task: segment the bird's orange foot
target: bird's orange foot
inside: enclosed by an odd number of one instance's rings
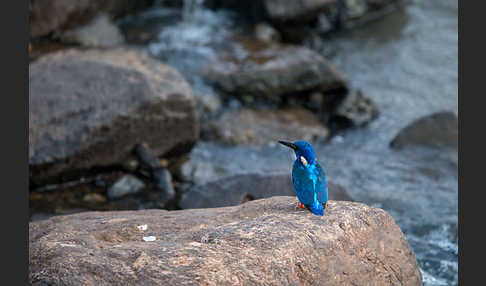
[[[300,208],[304,209],[305,208],[303,204],[299,202],[298,205]]]

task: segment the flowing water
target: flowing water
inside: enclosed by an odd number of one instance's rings
[[[458,104],[458,2],[453,0],[417,0],[378,21],[334,35],[325,40],[337,52],[331,61],[346,73],[351,86],[360,90],[375,101],[380,111],[380,116],[365,128],[350,131],[335,137],[327,144],[317,142],[315,146],[319,161],[323,164],[329,179],[344,186],[355,200],[385,209],[391,214],[402,229],[417,258],[423,275],[424,285],[456,285],[458,272],[457,218],[458,204],[457,152],[430,150],[417,148],[398,152],[390,149],[388,144],[401,129],[414,120],[437,111],[447,110],[457,114]],[[234,29],[231,13],[210,11],[202,7],[202,1],[185,1],[185,7],[182,12],[184,20],[173,21],[159,29],[158,38],[148,44],[147,49],[154,55],[180,70],[194,86],[200,83],[194,73],[199,64],[205,63],[217,54],[217,46],[225,44]],[[277,145],[261,147],[223,147],[210,142],[199,142],[191,154],[191,161],[196,170],[194,176],[199,183],[207,179],[242,172],[267,169],[284,169],[290,171],[293,158],[289,150]],[[147,13],[167,15],[166,10],[157,7]]]

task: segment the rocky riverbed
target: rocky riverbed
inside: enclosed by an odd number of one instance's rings
[[[148,221],[151,208],[173,210],[232,206],[236,208],[157,212],[162,217],[180,217],[178,224],[196,214],[245,213],[247,208],[263,211],[260,199],[293,194],[290,177],[292,154],[275,143],[280,139],[292,140],[305,139],[313,143],[330,181],[330,200],[337,200],[335,207],[368,214],[370,219],[378,214],[365,206],[353,207],[341,201],[355,201],[383,209],[391,215],[403,232],[418,262],[391,261],[389,255],[382,274],[367,271],[380,284],[417,285],[421,279],[425,285],[456,285],[457,279],[457,2],[447,0],[419,1],[312,1],[295,8],[289,1],[262,0],[244,4],[240,1],[101,1],[91,0],[73,4],[36,2],[31,11],[31,34],[29,78],[29,146],[31,231],[63,222],[80,226],[119,216],[133,222],[130,226],[119,224],[106,237],[137,250],[142,246],[131,240],[136,216]],[[53,241],[47,236],[39,244],[33,235],[30,250],[37,249],[31,259],[31,281],[54,283],[60,273],[42,274],[42,268],[53,269],[60,263],[67,263],[58,243],[71,245],[82,257],[92,251],[82,243]],[[133,265],[114,264],[110,270],[130,268],[134,275],[115,277],[137,281],[183,281],[176,269],[168,270],[167,276],[154,276],[147,263],[160,263],[141,249],[138,257],[122,252],[116,254],[134,259]],[[290,202],[270,199],[270,204],[279,214],[279,225],[289,218],[282,206]],[[318,275],[318,263],[308,260],[297,269],[308,276]],[[89,269],[79,265],[76,274],[61,281],[88,281]],[[194,275],[212,283],[242,279],[219,274],[223,281],[200,273]],[[380,214],[392,229],[393,243],[404,240],[394,223]],[[355,273],[345,269],[335,282],[352,282]],[[49,217],[94,210],[110,212],[54,218]],[[250,267],[233,271],[259,276],[265,274]],[[396,271],[405,267],[414,274],[405,280]],[[159,242],[171,243],[165,232],[156,234]],[[57,254],[52,260],[46,260],[45,246]],[[409,250],[407,242],[400,242],[401,256]],[[335,261],[338,268],[357,262]],[[285,276],[298,268],[281,268]],[[232,223],[247,224],[240,215]],[[100,262],[87,259],[86,263],[95,267]],[[140,210],[126,214],[116,210]],[[273,220],[262,216],[253,220]],[[173,250],[178,253],[184,249],[177,246]],[[261,229],[262,235],[274,232]],[[379,253],[371,245],[370,253]],[[115,254],[106,252],[103,259]]]

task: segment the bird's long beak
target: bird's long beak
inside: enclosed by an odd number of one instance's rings
[[[290,148],[294,150],[297,150],[297,146],[293,143],[285,141],[277,141],[281,144]]]

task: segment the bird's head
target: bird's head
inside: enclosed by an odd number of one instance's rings
[[[283,141],[278,141],[279,143],[292,149],[293,149],[296,155],[298,161],[299,160],[300,161],[302,165],[307,166],[307,164],[314,164],[316,158],[314,150],[311,144],[305,141],[296,141],[292,143],[291,142]]]

